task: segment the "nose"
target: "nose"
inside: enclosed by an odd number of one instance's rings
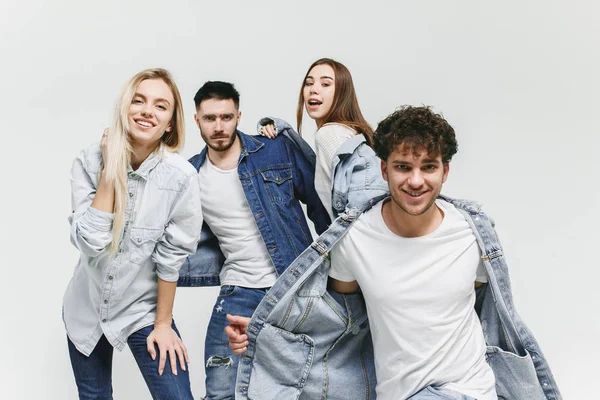
[[[143,117],[148,117],[152,116],[152,105],[148,103],[145,103],[143,108],[141,112]]]
[[[424,180],[422,172],[419,168],[415,168],[410,172],[412,172],[408,179],[408,183],[411,188],[415,188],[416,189],[422,187],[424,184]]]
[[[319,90],[318,92],[317,84],[316,83],[312,84],[309,88],[309,93],[312,94],[318,94]]]
[[[217,132],[221,132],[223,129],[223,123],[221,119],[219,118],[218,117],[215,121],[215,129]]]

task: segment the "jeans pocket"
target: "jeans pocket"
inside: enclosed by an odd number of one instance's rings
[[[133,264],[140,264],[144,262],[149,258],[150,258],[156,246],[156,244],[161,237],[164,229],[158,228],[146,228],[132,227],[130,235],[131,242],[130,245],[130,259]]]
[[[493,370],[496,380],[496,389],[499,400],[507,399],[514,400],[544,400],[546,399],[539,382],[532,359],[528,352],[524,356],[520,356],[514,353],[502,350],[501,348],[494,346],[487,346],[486,357],[488,363]]]
[[[302,392],[312,365],[314,354],[314,342],[309,336],[302,334],[295,334],[265,323],[256,340],[256,348],[250,378],[248,392],[248,400],[264,400],[297,399]]]
[[[218,297],[226,297],[232,295],[237,291],[238,287],[239,286],[229,285],[223,285],[222,287],[221,285],[220,291]]]

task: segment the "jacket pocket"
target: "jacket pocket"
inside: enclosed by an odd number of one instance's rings
[[[310,337],[304,334],[295,334],[265,323],[256,340],[256,352],[253,360],[247,397],[251,400],[287,400],[298,399],[306,383],[311,368],[314,355],[314,342]]]
[[[130,235],[130,261],[135,264],[141,264],[151,257],[157,243],[160,239],[164,229],[156,228],[146,228],[132,227]]]
[[[291,168],[281,168],[279,169],[273,169],[262,171],[260,172],[266,189],[271,199],[277,202],[286,202],[293,198],[292,172]]]
[[[545,400],[546,398],[539,383],[532,358],[528,352],[522,357],[514,353],[502,350],[501,348],[494,346],[487,346],[486,357],[488,362],[494,373],[496,380],[496,388],[498,399],[502,400],[506,399],[515,400]]]

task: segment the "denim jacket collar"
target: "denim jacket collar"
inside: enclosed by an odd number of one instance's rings
[[[150,173],[162,159],[166,150],[163,144],[161,143],[142,163],[137,170],[133,170],[132,166],[128,164],[127,171],[128,175],[137,175],[147,180]]]
[[[265,145],[251,136],[244,133],[236,129],[236,133],[241,143],[242,147],[240,157],[237,164],[247,155],[255,152],[261,149]],[[193,157],[189,160],[196,169],[198,171],[205,161],[207,156],[208,146],[205,146],[201,152],[197,155]]]

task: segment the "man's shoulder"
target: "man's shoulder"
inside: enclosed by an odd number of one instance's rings
[[[482,204],[476,201],[465,199],[454,198],[452,197],[440,194],[437,198],[450,204],[458,209],[461,209],[470,213],[475,214],[481,212]]]

